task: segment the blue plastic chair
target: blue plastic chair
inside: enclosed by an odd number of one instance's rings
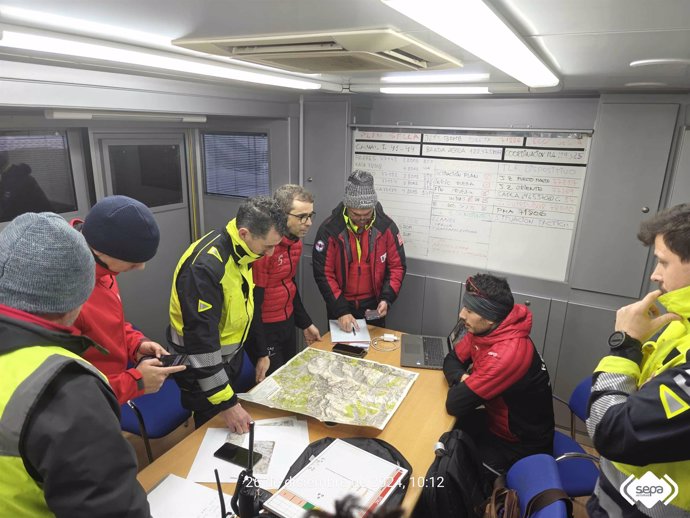
[[[588,496],[592,494],[599,474],[597,457],[588,453],[575,441],[576,433],[576,417],[584,422],[587,417],[587,407],[593,379],[589,375],[576,386],[567,402],[555,396],[556,400],[568,406],[571,413],[570,436],[556,430],[554,436],[553,454],[557,461],[563,488],[570,497]]]
[[[519,501],[521,516],[525,515],[526,508],[531,499],[536,495],[547,489],[564,489],[559,474],[559,469],[554,458],[546,454],[535,454],[519,460],[508,471],[506,477],[506,486],[517,491]],[[531,518],[567,518],[567,505],[562,501],[556,501],[534,513]]]
[[[245,350],[243,352],[243,360],[242,367],[240,374],[233,387],[235,392],[246,392],[255,386],[255,368]]]
[[[165,436],[187,421],[191,416],[191,412],[181,406],[179,388],[173,379],[167,379],[163,384],[158,392],[144,395],[129,401],[121,406],[121,426],[122,430],[141,436],[144,441],[147,455],[149,462],[154,461],[149,440]]]

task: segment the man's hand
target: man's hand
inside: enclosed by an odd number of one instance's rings
[[[380,318],[382,318],[386,316],[388,309],[388,305],[387,301],[383,300],[381,300],[378,304],[376,309],[380,316]]]
[[[303,330],[304,338],[308,345],[310,345],[315,342],[318,342],[322,340],[322,338],[318,329],[315,325],[312,324],[307,328]]]
[[[243,409],[239,403],[225,410],[220,413],[224,420],[228,428],[232,432],[241,434],[249,432],[249,424],[252,420],[250,415]]]
[[[341,330],[348,332],[352,332],[353,329],[360,330],[356,320],[352,314],[347,314],[338,318],[338,324]]]
[[[258,359],[256,364],[255,371],[255,379],[257,384],[264,380],[266,376],[266,372],[267,372],[270,366],[270,360],[269,356],[263,356]]]
[[[470,375],[466,373],[462,375],[460,379],[460,382],[464,382],[466,379],[470,377]]]
[[[669,313],[661,314],[656,304],[656,300],[662,294],[662,290],[656,290],[647,294],[644,298],[639,301],[619,309],[616,314],[615,330],[624,332],[643,343],[647,341],[654,333],[674,320],[681,320],[681,317],[673,313]]]
[[[136,356],[137,361],[141,359],[144,356],[154,356],[158,358],[163,355],[171,354],[159,344],[153,341],[142,341],[138,349]]]
[[[163,383],[169,375],[182,371],[186,369],[185,365],[167,367],[163,367],[161,361],[155,358],[142,360],[135,368],[141,373],[144,384],[144,392],[147,394],[157,392]]]

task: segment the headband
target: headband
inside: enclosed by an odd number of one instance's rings
[[[462,304],[463,306],[476,313],[482,317],[494,323],[499,323],[505,319],[512,310],[513,306],[506,305],[499,302],[478,295],[470,292],[466,292],[463,297]]]

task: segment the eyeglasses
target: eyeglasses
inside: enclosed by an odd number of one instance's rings
[[[304,224],[305,223],[311,218],[313,222],[314,215],[315,217],[316,212],[310,212],[312,213],[304,214],[296,214],[288,213],[288,215],[290,215],[299,219],[300,223]]]
[[[474,280],[472,276],[469,276],[466,280],[466,291],[475,295],[482,298],[490,298],[485,294],[474,284]]]

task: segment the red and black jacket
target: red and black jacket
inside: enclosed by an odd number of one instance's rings
[[[546,367],[529,336],[532,324],[532,314],[526,306],[517,304],[502,323],[493,331],[481,337],[467,332],[445,359],[444,372],[450,386],[446,403],[447,412],[460,420],[471,413],[478,405],[485,404],[489,431],[505,441],[535,444],[542,444],[550,450],[553,438],[554,422],[552,391]],[[471,374],[463,383],[459,380],[464,373]]]
[[[309,327],[313,323],[303,306],[295,281],[298,265],[303,247],[302,240],[286,235],[275,248],[274,253],[270,256],[264,256],[253,264],[252,269],[255,286],[254,292],[255,304],[261,300],[261,312],[262,322],[267,323],[283,322],[289,319],[294,313],[296,325],[302,329]]]
[[[358,259],[352,256],[352,250],[349,244],[349,230],[343,217],[344,205],[340,203],[318,229],[313,250],[312,258],[314,278],[326,303],[329,315],[336,318],[351,312],[348,302],[343,295],[347,283],[348,264]],[[406,270],[406,261],[402,236],[392,219],[384,213],[381,204],[377,202],[375,221],[369,229],[369,251],[371,274],[373,281],[375,295],[378,301],[385,300],[390,306],[395,301],[400,291]]]

